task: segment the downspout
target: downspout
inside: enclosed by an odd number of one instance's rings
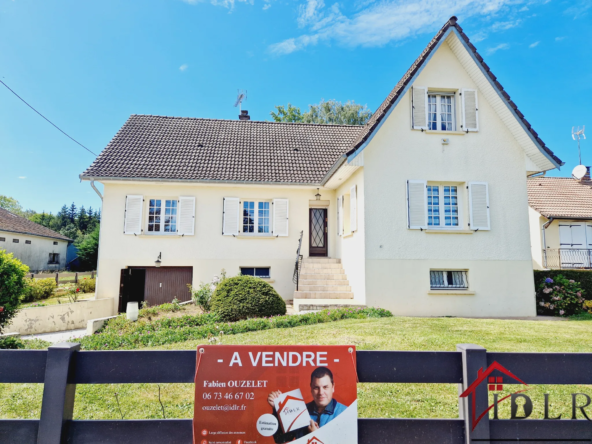
[[[99,262],[100,264],[99,257],[100,257],[101,233],[102,230],[100,228],[99,233],[99,244],[97,254],[97,272],[95,278],[95,296],[94,298],[96,301],[98,292],[97,293],[98,287],[99,277]],[[101,200],[101,217],[103,214],[103,197],[99,190],[97,188],[94,183],[94,179],[90,179],[90,184]]]
[[[542,232],[544,252],[544,266],[546,270],[547,268],[547,252],[546,237],[546,233],[545,231],[548,226],[553,222],[554,218],[552,216],[549,220],[542,225]]]

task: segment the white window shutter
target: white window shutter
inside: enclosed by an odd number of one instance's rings
[[[231,235],[235,236],[239,234],[240,206],[239,198],[231,197],[225,197],[223,201],[223,235]]]
[[[128,195],[126,198],[125,217],[124,224],[124,234],[133,235],[137,235],[141,234],[142,228],[142,221],[143,199],[143,195]]]
[[[179,235],[194,235],[195,217],[195,196],[179,196],[179,207],[178,224],[177,226]]]
[[[591,249],[592,249],[592,225],[588,224],[586,224],[586,230],[587,246],[584,248]]]
[[[471,89],[462,89],[462,116],[463,124],[462,131],[479,131],[478,112],[478,105],[477,90]]]
[[[412,129],[419,129],[428,130],[428,116],[427,93],[427,87],[413,86],[411,96],[412,94]]]
[[[350,191],[350,228],[352,232],[357,231],[357,187],[355,184]]]
[[[289,225],[288,221],[289,217],[289,204],[288,199],[273,199],[273,235],[278,236],[288,236],[289,230]]]
[[[488,189],[488,183],[484,182],[470,182],[469,185],[470,226],[470,230],[490,230],[490,215]]]
[[[407,201],[408,223],[408,228],[413,229],[427,229],[427,181],[423,180],[407,180]]]
[[[337,223],[338,235],[342,236],[343,232],[343,213],[342,196],[337,197]]]

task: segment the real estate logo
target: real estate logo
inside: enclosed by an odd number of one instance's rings
[[[532,414],[533,408],[532,399],[523,393],[533,388],[496,361],[495,361],[484,371],[480,367],[476,380],[459,396],[462,398],[471,398],[471,428],[473,432],[477,425],[490,410],[493,409],[493,419],[498,420],[498,404],[509,398],[511,399],[511,419],[526,419]],[[499,398],[499,393],[493,393],[493,403],[477,416],[476,407],[477,388],[483,383],[487,384],[487,392],[499,392],[503,390],[504,386],[504,377],[510,378],[512,384],[518,384],[520,389],[506,396]],[[577,410],[580,410],[582,414],[588,421],[592,421],[585,410],[591,404],[592,400],[588,395],[581,393],[572,393],[572,420],[577,419]],[[544,394],[545,402],[545,420],[557,420],[561,419],[562,415],[553,418],[549,416],[549,394]],[[524,400],[524,416],[518,416],[518,405],[517,401],[520,397]],[[578,396],[584,397],[587,401],[582,405],[578,405]]]

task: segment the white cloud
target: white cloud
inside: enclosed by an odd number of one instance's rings
[[[561,41],[567,38],[564,36],[559,36],[555,38],[555,41]]]
[[[537,41],[529,45],[529,48],[534,48],[539,45],[540,41]]]
[[[486,39],[488,35],[485,31],[480,31],[469,38],[474,43],[476,43],[482,41]]]
[[[270,3],[266,3],[263,7],[262,9],[265,10],[269,9],[271,6],[271,4]]]
[[[588,10],[592,8],[592,1],[588,0],[582,0],[575,4],[574,4],[565,10],[564,13],[565,15],[573,16],[573,20],[584,17],[588,14]]]
[[[509,49],[510,46],[508,44],[504,43],[503,43],[491,48],[488,48],[487,50],[487,54],[493,54],[499,50],[504,50]]]
[[[235,1],[251,4],[254,4],[254,0],[209,0],[209,4],[210,3],[215,6],[221,6],[226,8],[232,11],[235,5]],[[194,5],[208,0],[180,0],[188,4]]]
[[[183,72],[187,70],[188,69],[188,65],[186,64],[182,64],[179,68],[180,71]]]
[[[275,55],[288,54],[322,42],[328,43],[333,41],[346,46],[380,46],[390,42],[399,41],[421,34],[436,31],[453,15],[457,15],[460,21],[473,17],[492,19],[499,13],[505,12],[511,7],[515,13],[521,1],[513,0],[384,0],[377,2],[370,2],[363,0],[357,5],[363,9],[351,15],[344,15],[336,4],[328,8],[323,8],[323,0],[306,0],[299,8],[298,25],[309,29],[306,34],[290,38],[270,46],[269,51]],[[508,29],[517,26],[522,22],[521,18],[492,25],[493,31]],[[479,31],[476,36],[478,41],[487,37],[486,31]]]
[[[26,176],[19,176],[18,179],[26,179]]]

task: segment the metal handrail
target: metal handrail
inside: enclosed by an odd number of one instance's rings
[[[592,249],[558,248],[560,249],[549,249],[543,250],[543,255],[545,268],[552,269],[592,269]]]
[[[301,267],[302,255],[300,254],[303,236],[303,231],[301,231],[299,239],[296,258],[295,262],[295,266],[293,276],[293,281],[296,285],[296,291],[298,291],[299,283],[299,276]]]

